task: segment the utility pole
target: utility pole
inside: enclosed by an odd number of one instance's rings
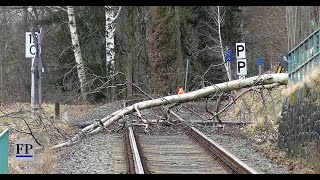
[[[43,38],[43,32],[42,28],[40,28],[40,32],[39,37],[37,40],[37,47],[38,45],[37,52],[38,60],[38,64],[37,68],[38,66],[37,72],[38,70],[38,96],[39,110],[42,103],[42,80],[44,71],[43,64],[41,56],[41,45]]]
[[[187,84],[188,72],[189,62],[189,58],[187,58],[186,68],[185,79],[184,87],[184,91],[187,92]]]
[[[32,58],[31,69],[31,118],[34,119],[35,119],[35,115],[34,117],[36,105],[35,98],[36,97],[35,92],[35,72],[33,68],[34,60],[36,58]]]
[[[34,37],[31,32],[26,32],[26,47],[25,51],[26,53],[25,57],[27,58],[31,58],[31,118],[34,119],[35,119],[35,112],[37,103],[36,100],[36,92],[35,88],[36,76],[36,69],[35,71],[36,64],[35,66],[36,60],[35,62],[36,49],[33,37],[37,38],[37,34],[34,35]]]
[[[39,115],[41,115],[41,109],[40,107],[42,103],[42,94],[41,79],[43,75],[44,70],[42,66],[41,51],[41,44],[43,37],[43,32],[41,27],[40,32],[35,32],[34,28],[32,28],[31,32],[26,32],[26,57],[28,58],[32,58],[31,69],[31,109],[32,115],[30,116],[34,119],[36,118],[35,115],[36,111],[39,111]],[[38,89],[38,98],[36,95],[36,83],[37,81]]]

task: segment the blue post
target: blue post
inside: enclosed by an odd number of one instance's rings
[[[260,55],[257,60],[257,64],[259,69],[259,75],[263,74],[262,73],[261,67],[263,62],[262,63],[262,58]]]
[[[9,135],[9,131],[7,127],[0,135],[0,174],[8,174],[8,145]]]

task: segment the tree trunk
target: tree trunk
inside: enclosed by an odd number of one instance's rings
[[[280,73],[276,74],[265,74],[260,76],[256,76],[244,79],[235,80],[210,86],[194,91],[182,94],[176,95],[167,96],[155,99],[140,102],[117,111],[100,120],[106,128],[116,121],[122,118],[126,115],[133,113],[136,109],[141,110],[159,106],[166,105],[172,103],[182,103],[195,100],[201,98],[214,94],[218,92],[226,92],[243,88],[250,87],[256,85],[264,85],[277,83],[280,85],[286,85],[288,81],[288,73]],[[82,133],[88,133],[93,134],[103,129],[98,124],[94,123],[82,129],[80,134],[77,135],[67,142],[57,145],[52,148],[55,148],[70,145],[76,142],[81,139]]]
[[[225,58],[224,49],[222,41],[221,28],[223,16],[222,18],[220,12],[220,8],[221,7],[217,6],[217,17],[218,15],[217,19],[218,31],[219,36],[220,48],[221,54],[224,65],[227,75],[229,81],[233,80],[232,79],[231,76],[231,72],[229,70],[227,63],[224,63],[225,62],[226,62]]]
[[[114,16],[114,6],[105,6],[105,10],[106,24],[105,28],[106,50],[106,76],[107,76],[106,80],[109,81],[108,85],[110,88],[110,100],[115,100],[116,98],[116,89],[115,84],[116,86],[116,81],[114,76],[116,72],[115,63],[115,52],[114,47],[115,49],[115,43],[114,39],[115,35],[115,30],[116,30],[114,21],[118,16],[121,10],[121,6],[119,9],[116,16]]]
[[[147,43],[148,55],[148,59],[150,68],[151,80],[152,84],[153,94],[160,96],[164,94],[169,91],[168,90],[167,75],[165,75],[164,64],[161,60],[161,55],[160,51],[159,42],[162,41],[163,35],[160,19],[160,15],[159,12],[160,7],[156,6],[151,6],[150,8],[149,6],[150,14],[150,24],[147,29],[148,45]]]
[[[115,53],[114,47],[115,49],[114,35],[115,29],[116,29],[114,25],[114,7],[112,6],[105,6],[106,25],[105,29],[106,49],[106,69],[107,75],[106,73],[107,79],[108,82],[109,78],[110,77],[111,77],[110,83],[109,81],[108,86],[111,88],[110,93],[110,100],[114,100],[115,98],[115,88],[111,87],[111,86],[115,85],[115,81],[114,78],[116,77],[112,77],[110,76],[113,76],[116,70],[115,69],[115,63],[114,59]]]
[[[172,77],[176,79],[177,80],[171,81],[176,83],[174,84],[173,85],[174,88],[176,86],[177,89],[177,85],[181,85],[179,86],[183,87],[183,79],[184,75],[183,70],[183,61],[181,45],[181,38],[180,23],[179,6],[175,6],[174,8],[175,12],[175,16],[176,34],[176,51],[177,55],[176,60],[176,68],[175,68],[177,73],[176,77]]]
[[[128,29],[128,49],[129,49],[127,53],[127,80],[131,82],[127,83],[127,98],[131,99],[133,96],[133,91],[131,81],[133,84],[133,73],[137,73],[138,72],[133,72],[134,58],[134,46],[133,42],[134,38],[134,7],[128,7],[128,17],[127,21]]]
[[[286,14],[286,21],[287,35],[287,49],[289,52],[290,46],[290,24],[289,11],[289,7],[286,6],[285,8]]]
[[[67,6],[67,9],[69,21],[69,26],[73,48],[75,59],[75,60],[77,64],[77,70],[78,76],[80,83],[81,95],[83,100],[85,100],[87,99],[86,90],[85,86],[86,78],[84,67],[84,64],[81,56],[81,52],[80,45],[79,41],[76,27],[76,23],[75,19],[74,10],[73,6]]]

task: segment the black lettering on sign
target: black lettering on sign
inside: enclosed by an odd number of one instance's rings
[[[33,41],[32,34],[31,32],[29,35],[29,43],[32,44],[29,49],[29,51],[31,55],[35,55],[36,53],[36,48]],[[35,33],[35,37],[37,41],[38,38],[38,34]]]
[[[29,154],[29,152],[28,151],[32,149],[33,149],[33,145],[31,144],[26,144],[26,149],[25,154]],[[29,147],[28,148],[28,146],[29,146]]]
[[[239,57],[239,53],[243,51],[244,51],[244,46],[242,45],[238,45],[237,48],[237,57]]]
[[[24,150],[23,149],[24,144],[16,144],[17,148],[16,150],[17,152],[15,153],[20,154],[20,151]],[[22,147],[21,148],[21,146],[22,146]]]
[[[36,54],[36,50],[35,45],[31,45],[33,46],[30,46],[30,54],[35,55]]]
[[[240,73],[240,69],[245,67],[245,62],[241,61],[240,61],[238,63],[238,73]]]
[[[35,42],[32,42],[32,34],[29,34],[30,39],[29,37],[30,40],[30,44]],[[36,33],[35,35],[36,39],[38,39],[38,35]]]

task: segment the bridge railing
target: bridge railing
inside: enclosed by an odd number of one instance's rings
[[[8,146],[9,134],[9,130],[7,127],[0,135],[0,174],[7,174],[8,172]]]
[[[319,35],[320,31],[320,27],[310,35],[303,41],[288,53],[288,68],[289,82],[292,83],[298,82],[298,81],[303,79],[307,74],[311,72],[314,68],[319,66],[320,56],[319,46],[320,40]]]

